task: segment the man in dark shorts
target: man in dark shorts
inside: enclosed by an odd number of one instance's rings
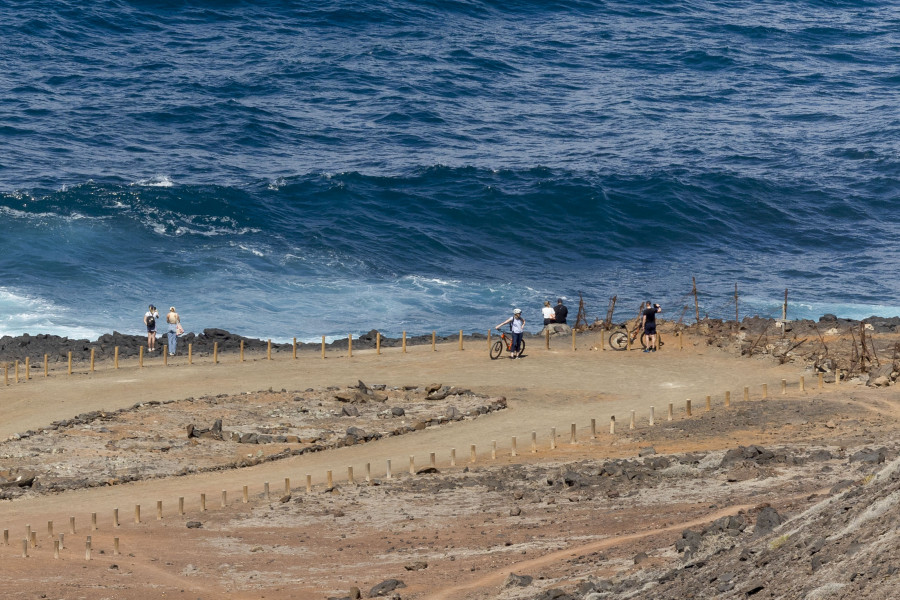
[[[655,352],[657,349],[658,339],[656,333],[656,314],[662,311],[659,304],[653,304],[648,300],[646,303],[646,307],[642,312],[642,325],[644,334],[648,337],[647,347],[642,352]]]
[[[557,304],[554,310],[555,316],[555,323],[567,324],[567,315],[568,311],[567,307],[563,305],[563,300],[560,298],[558,298]]]

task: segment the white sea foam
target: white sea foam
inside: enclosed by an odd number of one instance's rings
[[[174,184],[168,175],[157,175],[152,177],[136,181],[132,185],[144,187],[173,187]]]
[[[94,339],[103,333],[97,329],[81,324],[65,309],[46,299],[19,291],[0,287],[0,336],[7,335],[16,336],[28,333],[34,335],[46,333],[80,339],[85,338]]]

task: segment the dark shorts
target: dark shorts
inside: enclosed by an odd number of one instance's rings
[[[554,319],[546,318],[543,320],[543,324],[546,325],[550,324],[555,322]]]
[[[656,325],[655,321],[646,323],[645,322],[644,329],[644,334],[649,335],[656,335]]]

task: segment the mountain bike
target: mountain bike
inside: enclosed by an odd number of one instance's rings
[[[497,341],[491,346],[490,353],[491,360],[499,358],[505,348],[509,352],[513,352],[512,345],[512,336],[507,337],[504,332],[501,331],[501,339]],[[524,352],[525,346],[524,338],[520,340],[517,354],[520,355]]]
[[[629,335],[632,345],[639,337],[642,348],[649,348],[649,336],[644,333],[639,322],[629,334],[627,327],[625,331],[614,331],[609,337],[609,343],[613,350],[622,351],[627,349],[629,345]],[[658,331],[657,333],[657,343],[659,347],[663,346],[663,341]]]

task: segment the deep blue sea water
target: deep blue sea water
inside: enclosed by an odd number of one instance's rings
[[[619,298],[617,317],[630,318],[643,298],[659,301],[668,318],[691,317],[691,277],[696,277],[703,315],[734,318],[734,284],[740,289],[740,315],[780,316],[785,288],[789,289],[788,318],[892,316],[900,314],[900,67],[900,5],[886,1],[645,2],[432,0],[195,2],[0,0],[4,29],[0,49],[0,334],[45,333],[93,338],[113,330],[139,334],[146,304],[177,307],[189,331],[218,326],[247,336],[310,340],[378,329],[387,334],[488,330],[518,305],[537,331],[542,301],[565,297],[573,320],[582,293],[589,318],[604,316],[610,296]]]

